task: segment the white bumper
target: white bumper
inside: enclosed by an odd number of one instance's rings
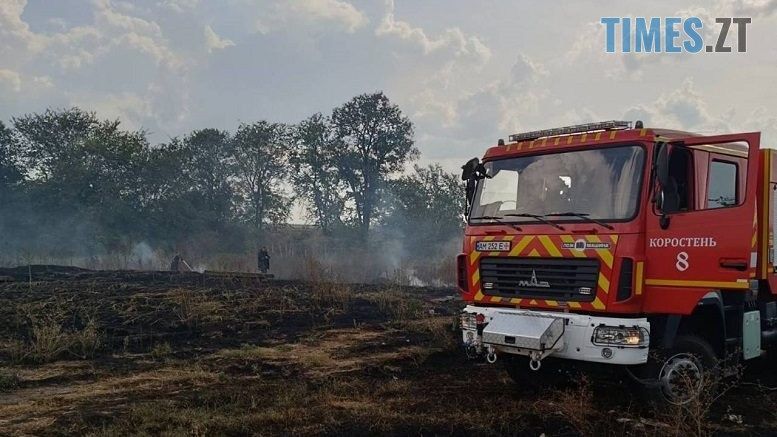
[[[503,308],[466,306],[464,313],[484,314],[486,323],[493,322],[495,317],[502,319],[507,318],[537,317],[563,320],[563,332],[559,341],[548,345],[541,355],[557,358],[621,365],[632,365],[645,363],[648,357],[650,325],[646,318],[623,318],[592,316],[581,314]],[[594,329],[599,326],[639,328],[646,333],[643,345],[631,346],[608,344],[594,344]],[[477,327],[471,326],[462,326],[462,336],[464,343],[480,350],[484,347],[492,349],[498,353],[507,353],[523,355],[529,355],[533,352],[528,349],[493,343],[483,344],[483,337],[477,333]],[[516,323],[515,332],[504,332],[505,336],[509,335],[519,338],[533,334],[521,331],[522,324]]]

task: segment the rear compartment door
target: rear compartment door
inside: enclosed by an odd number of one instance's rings
[[[731,135],[691,137],[669,143],[669,169],[672,195],[665,197],[664,202],[668,205],[674,204],[675,210],[667,214],[668,226],[662,227],[661,214],[654,205],[648,204],[649,211],[646,215],[646,242],[645,285],[663,288],[666,292],[669,288],[720,289],[748,289],[749,278],[754,278],[757,259],[756,189],[758,184],[758,154],[760,133],[745,133]],[[661,299],[675,297],[673,293],[665,295]]]

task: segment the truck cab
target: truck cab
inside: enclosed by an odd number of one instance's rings
[[[457,283],[466,306],[461,317],[462,339],[468,355],[496,362],[500,357],[511,366],[510,373],[528,378],[549,358],[623,366],[632,376],[659,391],[670,402],[686,402],[694,393],[676,386],[678,376],[694,375],[695,386],[702,387],[704,375],[731,362],[759,357],[772,338],[777,313],[770,283],[774,272],[770,232],[772,216],[771,154],[760,149],[760,133],[707,136],[671,130],[646,128],[639,122],[609,121],[517,134],[487,150],[482,160],[475,158],[463,167],[462,177],[467,183],[467,222],[461,254],[457,257]]]

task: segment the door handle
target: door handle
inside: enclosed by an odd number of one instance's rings
[[[720,259],[719,263],[721,267],[729,269],[735,269],[733,270],[743,271],[747,269],[748,265],[747,260],[741,259]]]

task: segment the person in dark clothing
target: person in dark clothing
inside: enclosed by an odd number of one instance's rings
[[[176,254],[174,258],[172,259],[170,267],[170,271],[175,272],[192,272],[193,270],[188,263],[184,260],[180,254]]]
[[[172,260],[171,263],[170,267],[170,271],[175,272],[179,272],[182,258],[179,254],[176,254]]]
[[[258,252],[257,261],[257,265],[258,269],[261,273],[265,274],[269,271],[270,265],[270,256],[266,248],[262,246]]]

